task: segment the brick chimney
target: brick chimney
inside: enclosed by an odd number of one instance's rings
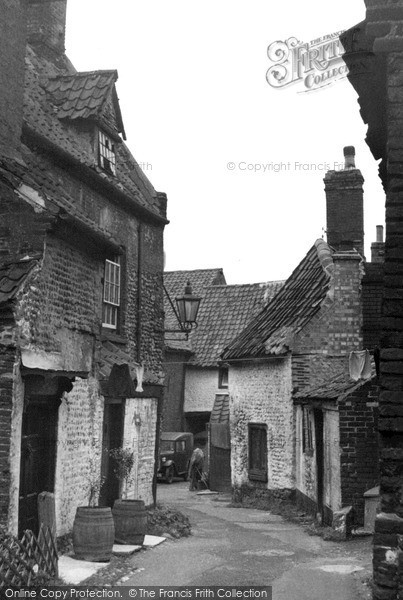
[[[371,243],[371,263],[384,263],[385,248],[385,244],[383,238],[383,225],[376,225],[376,241]]]
[[[65,50],[65,37],[67,0],[30,0],[28,8],[28,42],[33,45],[48,49],[59,54],[63,54]]]
[[[332,170],[327,172],[324,179],[325,186],[327,213],[327,243],[339,252],[355,249],[364,257],[363,197],[363,184],[364,180],[360,170],[355,167],[355,150],[353,146],[346,146],[344,150],[344,168],[338,171]]]
[[[0,54],[2,62],[0,72],[0,154],[8,156],[17,156],[20,144],[23,115],[23,100],[24,86],[26,34],[25,0],[0,0]]]

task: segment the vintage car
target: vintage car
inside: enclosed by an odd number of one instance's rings
[[[172,483],[174,476],[182,477],[186,482],[188,475],[189,462],[193,451],[193,434],[186,432],[163,432],[160,439],[159,460],[159,465],[158,476],[163,478],[168,483]]]

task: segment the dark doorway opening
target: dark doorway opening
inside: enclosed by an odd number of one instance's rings
[[[99,502],[100,506],[113,506],[115,500],[119,498],[119,481],[114,473],[114,461],[109,455],[109,450],[122,447],[123,441],[124,410],[126,402],[122,399],[117,399],[105,398],[103,429],[102,457],[101,474],[105,479],[104,484],[101,489],[100,498]]]
[[[323,522],[324,516],[324,454],[323,431],[323,412],[319,409],[314,409],[315,437],[316,455],[317,477],[317,495],[318,513],[320,514]]]
[[[38,496],[42,491],[54,492],[56,453],[57,424],[59,401],[58,397],[52,396],[36,396],[27,399],[22,421],[20,482],[19,505],[19,537],[23,534],[24,530],[31,529],[36,535],[39,531],[38,512]]]

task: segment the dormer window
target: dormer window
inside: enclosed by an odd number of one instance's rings
[[[116,162],[115,145],[111,139],[101,131],[99,131],[99,163],[100,167],[112,175],[116,175]]]

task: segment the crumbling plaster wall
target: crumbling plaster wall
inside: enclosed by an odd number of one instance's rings
[[[156,440],[155,436],[157,419],[157,410],[158,400],[154,398],[132,398],[126,400],[125,411],[124,432],[123,447],[127,447],[132,449],[134,453],[134,465],[128,490],[128,499],[142,499],[147,507],[153,503],[152,485],[154,473],[155,444]]]
[[[224,393],[228,390],[218,389],[218,368],[194,368],[187,366],[185,376],[185,394],[184,409],[185,413],[190,412],[211,412],[213,407],[216,394],[220,393]]]
[[[87,506],[89,502],[90,484],[90,478],[100,469],[102,450],[103,398],[99,393],[97,380],[91,375],[88,379],[77,378],[71,391],[63,395],[62,402],[59,409],[55,485],[56,516],[57,536],[63,535],[72,529],[77,506]]]
[[[257,484],[271,489],[290,489],[294,487],[294,476],[293,459],[294,449],[293,430],[294,424],[292,398],[291,369],[291,356],[281,358],[229,367],[229,379],[231,383],[230,392],[231,465],[233,486],[238,487],[244,484],[256,485],[248,477],[248,423],[262,423],[267,425],[268,484]]]

